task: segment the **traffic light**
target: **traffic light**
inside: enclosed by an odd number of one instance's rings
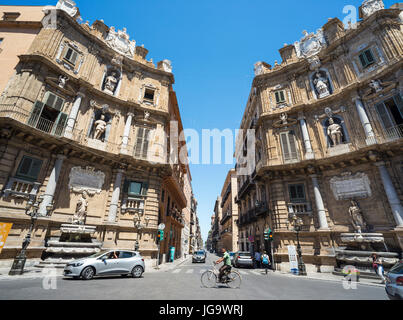
[[[164,231],[163,230],[159,230],[158,233],[157,237],[159,241],[163,241],[164,239]]]
[[[267,229],[264,233],[264,240],[269,241],[273,241],[273,233],[271,229]]]

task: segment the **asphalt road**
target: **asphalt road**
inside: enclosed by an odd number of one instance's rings
[[[58,277],[52,286],[52,282],[46,281],[42,278],[32,279],[13,279],[0,281],[0,300],[28,299],[43,300],[80,300],[84,299],[93,300],[105,299],[110,300],[388,300],[384,288],[358,284],[357,290],[344,290],[342,283],[327,281],[306,279],[295,277],[286,277],[276,273],[265,274],[257,270],[241,269],[242,279],[242,285],[240,289],[233,289],[223,286],[211,289],[203,288],[200,279],[202,273],[212,266],[213,259],[218,257],[209,254],[206,264],[194,264],[187,262],[174,269],[168,271],[155,273],[147,273],[140,279],[118,277],[98,278],[91,281],[73,280]]]

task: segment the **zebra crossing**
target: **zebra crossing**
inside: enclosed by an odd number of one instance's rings
[[[174,274],[184,274],[188,275],[197,274],[202,274],[210,269],[191,268],[181,267],[183,268],[179,268],[172,270],[168,271],[169,273]],[[241,270],[237,269],[233,269],[240,273],[243,276],[254,275],[256,276],[265,275],[265,271],[263,270],[259,270],[245,269]]]

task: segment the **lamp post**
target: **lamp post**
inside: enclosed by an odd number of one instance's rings
[[[293,216],[294,228],[295,229],[297,236],[297,240],[298,244],[297,248],[298,258],[298,265],[299,275],[301,276],[305,276],[307,275],[306,271],[306,267],[303,261],[302,256],[302,251],[299,236],[299,234],[302,229],[303,224],[303,220],[295,215]]]
[[[40,198],[34,203],[31,199],[27,204],[25,210],[25,214],[31,218],[30,228],[24,240],[22,245],[22,249],[19,254],[15,258],[11,270],[9,271],[9,275],[21,275],[24,273],[24,269],[27,257],[26,256],[26,251],[31,242],[32,233],[34,228],[35,223],[39,216],[38,212],[40,205],[43,200],[44,199]],[[49,204],[46,209],[49,211],[52,210],[53,206]]]

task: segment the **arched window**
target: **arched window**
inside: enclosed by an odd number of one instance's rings
[[[342,134],[341,139],[341,143],[344,144],[349,143],[350,140],[345,122],[343,118],[339,116],[334,116],[331,118],[327,118],[327,119],[323,121],[323,123],[324,133],[327,140],[328,147],[335,147],[336,145],[336,141],[333,141],[331,136],[328,133],[328,131],[330,124],[332,118],[335,124],[341,126],[341,130]]]

